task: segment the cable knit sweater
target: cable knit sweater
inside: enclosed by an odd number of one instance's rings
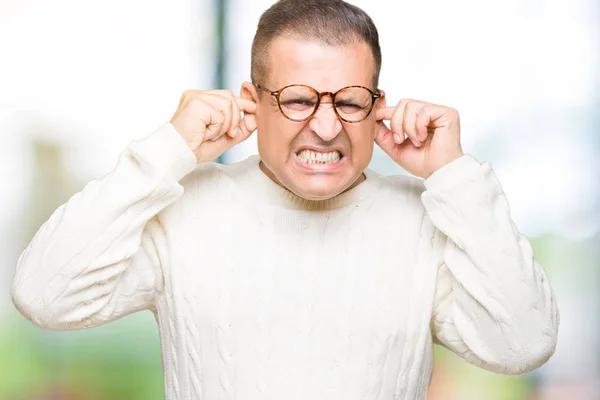
[[[300,198],[270,180],[258,167],[258,155],[232,165],[196,164],[194,155],[169,122],[144,138],[133,142],[120,154],[116,167],[103,178],[92,181],[52,214],[19,258],[10,294],[16,307],[31,322],[46,329],[65,330],[95,327],[140,310],[152,310],[160,332],[166,399],[314,400],[425,399],[432,370],[432,346],[440,343],[473,364],[498,373],[518,374],[543,365],[555,350],[559,320],[556,302],[547,275],[534,257],[529,240],[519,233],[510,216],[509,205],[489,162],[480,163],[469,153],[442,168],[425,180],[403,176],[383,177],[368,169],[364,183],[328,201],[312,202]]]

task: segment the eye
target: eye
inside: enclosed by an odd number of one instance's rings
[[[357,104],[356,104],[349,102],[336,102],[336,106],[341,107],[351,107],[362,108]]]
[[[310,106],[314,105],[314,102],[311,101],[306,99],[292,99],[286,101],[285,104],[290,104],[305,105]]]
[[[363,107],[357,104],[349,102],[336,102],[336,108],[344,112],[354,112],[359,111],[363,109]]]
[[[303,110],[311,108],[315,108],[314,107],[316,103],[313,100],[309,99],[301,98],[297,98],[295,99],[288,99],[282,102],[281,103],[282,106],[286,108],[297,110]]]

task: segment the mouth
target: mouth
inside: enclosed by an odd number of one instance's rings
[[[301,163],[305,165],[332,165],[340,164],[344,158],[344,156],[339,150],[335,149],[326,149],[320,150],[314,149],[304,148],[295,153],[297,160]]]

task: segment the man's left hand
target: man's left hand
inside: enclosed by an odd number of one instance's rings
[[[411,99],[402,99],[396,107],[379,108],[375,110],[379,128],[375,141],[390,157],[404,169],[414,175],[426,179],[439,169],[463,155],[460,140],[460,124],[458,111],[452,108]],[[384,124],[384,120],[390,121],[390,129]]]

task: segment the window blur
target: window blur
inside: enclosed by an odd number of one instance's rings
[[[350,0],[370,14],[379,28],[384,62],[379,86],[386,91],[389,104],[407,97],[454,107],[460,112],[463,149],[493,166],[509,199],[513,218],[520,231],[531,240],[536,255],[549,274],[559,302],[561,322],[556,355],[541,369],[522,376],[500,376],[476,368],[438,347],[430,400],[592,400],[600,398],[600,129],[600,3],[593,0],[510,0],[486,2],[471,0],[413,2]],[[241,83],[250,77],[250,44],[259,16],[274,0],[172,0],[168,1],[0,0],[0,261],[0,286],[7,295],[18,255],[50,214],[88,181],[104,176],[116,164],[117,156],[131,140],[145,136],[171,117],[184,90],[222,87],[238,93]],[[6,295],[0,297],[0,400],[45,400],[164,399],[158,329],[150,312],[142,312],[101,327],[81,331],[55,332],[43,330],[24,320]],[[223,156],[220,162],[232,163],[256,152],[255,136]],[[383,174],[405,173],[377,148],[370,167]]]

